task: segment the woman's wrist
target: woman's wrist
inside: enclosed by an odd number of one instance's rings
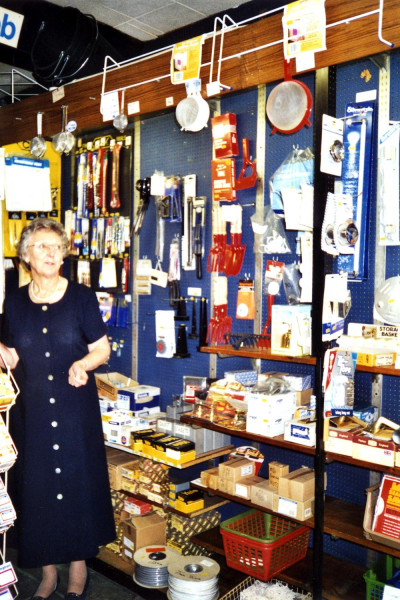
[[[80,362],[84,363],[84,370],[87,371],[87,361],[85,359],[81,359]]]

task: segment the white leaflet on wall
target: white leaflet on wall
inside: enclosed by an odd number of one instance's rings
[[[48,212],[52,210],[50,176],[50,166],[48,160],[41,160],[15,156],[5,158],[5,184],[6,206],[8,211],[38,211]]]
[[[379,140],[379,148],[378,163],[380,174],[380,185],[378,191],[380,206],[379,231],[379,244],[387,246],[400,244],[399,233],[399,222],[400,218],[399,211],[399,144],[400,136],[399,132],[400,122],[390,124]]]

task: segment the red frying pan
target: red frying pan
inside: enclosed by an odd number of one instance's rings
[[[288,61],[284,60],[284,81],[275,87],[270,94],[267,101],[266,110],[268,118],[273,126],[272,135],[277,131],[282,133],[289,134],[299,131],[305,125],[312,126],[309,120],[312,110],[313,101],[311,93],[308,87],[300,81],[292,79],[292,75],[291,60]]]

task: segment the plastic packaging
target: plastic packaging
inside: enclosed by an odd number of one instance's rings
[[[285,265],[283,269],[283,283],[286,296],[287,303],[290,305],[296,305],[300,303],[300,298],[301,292],[299,280],[300,281],[299,273],[296,262],[292,264]]]
[[[264,213],[261,217],[255,213],[250,217],[254,234],[254,253],[277,254],[291,253],[287,238],[284,229],[282,220],[277,216],[269,205],[264,208]]]

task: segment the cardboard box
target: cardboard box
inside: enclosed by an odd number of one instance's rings
[[[235,487],[235,482],[233,481],[229,481],[220,477],[218,477],[218,490],[227,494],[234,495]]]
[[[191,441],[182,439],[178,439],[177,441],[173,441],[166,444],[165,449],[165,462],[173,466],[177,466],[195,460],[196,456],[195,444]]]
[[[235,458],[224,462],[219,465],[219,477],[220,477],[228,481],[237,481],[242,478],[251,475],[255,475],[255,466],[254,462],[247,459],[239,458]]]
[[[140,461],[141,460],[138,459],[131,461],[131,463],[126,465],[121,466],[121,476],[132,481],[136,480],[139,476]]]
[[[204,471],[201,472],[200,477],[202,485],[203,485],[211,489],[218,489],[218,483],[219,471],[218,467],[216,467],[211,469]]]
[[[122,490],[122,467],[130,466],[135,461],[132,461],[132,457],[128,455],[123,451],[117,453],[112,455],[107,454],[108,471],[110,482],[110,487],[115,490]]]
[[[204,508],[204,499],[203,494],[200,490],[194,489],[190,489],[178,493],[175,502],[175,508],[180,511],[184,513],[190,513]]]
[[[212,190],[213,194],[213,200],[218,202],[223,200],[230,201],[236,200],[235,179],[235,161],[231,158],[227,158],[225,159],[216,159],[211,161]]]
[[[123,522],[123,551],[122,556],[128,562],[133,562],[133,555],[136,550],[149,545],[158,545],[162,546],[166,544],[166,522],[161,516],[156,513],[152,513],[148,515],[126,518]],[[124,516],[128,514],[126,512]]]
[[[124,510],[128,513],[132,515],[142,515],[147,513],[151,511],[152,507],[149,503],[133,498],[126,498],[124,502]]]
[[[132,385],[124,389],[117,394],[117,408],[121,410],[136,411],[146,411],[157,408],[159,411],[160,403],[160,397],[161,391],[159,387],[144,385],[140,385],[134,386]]]
[[[297,392],[306,391],[312,386],[311,382],[312,380],[311,375],[294,375],[284,375],[283,378],[291,384],[293,390]]]
[[[263,480],[263,481],[251,487],[251,502],[257,505],[268,509],[273,510],[274,500],[274,496],[278,494],[278,489],[270,485],[269,480]]]
[[[235,482],[235,486],[234,495],[243,498],[250,500],[251,496],[251,491],[252,487],[266,480],[260,476],[251,475],[253,476],[248,476],[241,479]]]
[[[105,396],[116,402],[118,395],[124,387],[137,386],[140,384],[134,380],[116,372],[112,372],[107,374],[95,373],[95,379],[99,395]]]
[[[226,157],[238,156],[239,152],[236,128],[236,115],[233,113],[226,113],[219,116],[211,118],[213,145],[215,156],[218,159]]]
[[[273,511],[303,522],[313,516],[314,512],[314,497],[302,502],[283,497],[279,494],[274,496],[274,504]]]
[[[130,438],[130,448],[136,452],[141,452],[143,448],[143,440],[148,436],[155,433],[155,429],[150,428],[138,431],[131,431]]]
[[[344,431],[336,428],[330,427],[328,431],[328,438],[325,442],[325,451],[343,455],[351,457],[353,456],[353,441],[355,434],[356,434],[362,431],[362,427],[359,426],[354,429],[350,431]]]
[[[121,489],[130,493],[135,494],[139,493],[139,481],[132,481],[124,477],[122,477]]]
[[[353,440],[352,453],[353,451],[352,457],[356,459],[381,465],[393,467],[395,464],[395,457],[397,448],[394,442],[388,441],[376,440],[360,434],[361,435],[354,435]]]
[[[363,524],[365,538],[398,550],[400,549],[400,541],[383,534],[375,532],[372,529],[373,519],[375,511],[375,507],[378,495],[380,484],[377,484],[367,489],[367,498]]]
[[[316,421],[307,422],[307,419],[294,419],[285,422],[284,435],[284,440],[309,447],[314,447],[316,444]]]
[[[259,412],[252,413],[248,412],[246,420],[246,432],[253,433],[267,437],[274,437],[285,434],[284,433],[285,422],[294,418],[295,407],[288,412],[280,414],[279,416],[267,416]]]
[[[357,365],[370,366],[390,366],[394,365],[396,361],[397,354],[396,352],[388,351],[368,350],[368,352],[363,353],[358,351],[357,358]]]
[[[269,470],[269,485],[277,489],[279,484],[279,478],[289,473],[289,465],[284,464],[276,461],[273,461],[268,464]]]
[[[313,393],[313,388],[308,388],[308,389],[301,391],[295,391],[296,402],[296,406],[301,406],[309,403],[312,395]]]
[[[283,413],[287,413],[296,410],[296,392],[291,392],[280,394],[269,395],[261,392],[247,393],[248,407],[248,414],[254,414],[266,419],[273,416],[279,416]]]
[[[300,502],[304,502],[309,499],[315,497],[315,473],[313,469],[305,467],[302,467],[279,478],[279,483],[278,490],[280,496]],[[326,479],[326,473],[325,475],[325,481]]]

